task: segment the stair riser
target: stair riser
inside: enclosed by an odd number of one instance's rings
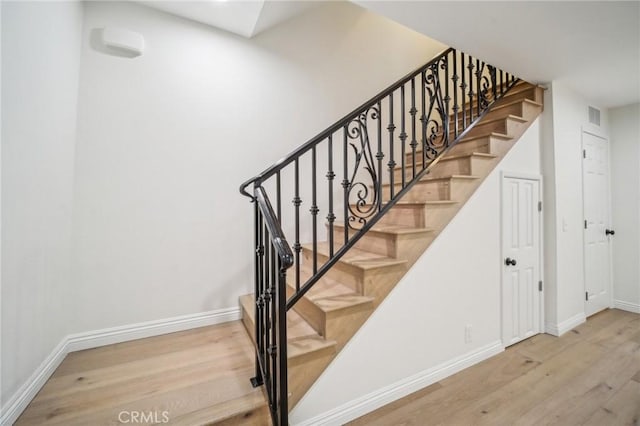
[[[476,157],[466,157],[453,160],[440,161],[438,165],[433,170],[429,175],[431,177],[441,177],[451,175],[467,175],[482,176],[493,164],[494,159],[490,158]]]
[[[245,328],[250,336],[253,343],[254,342],[255,344],[255,325],[252,319],[250,314],[246,312],[245,307],[246,306],[241,305],[242,317],[242,321]]]
[[[351,265],[344,262],[339,261],[327,272],[327,276],[348,286],[361,295],[370,295],[375,292],[370,287],[375,286],[377,282],[389,276],[396,276],[403,273],[405,269],[405,265],[396,265],[366,270]],[[311,252],[305,249],[303,252],[304,263],[310,264],[312,258]],[[327,261],[327,257],[318,253],[318,264],[321,265]]]
[[[449,150],[448,155],[458,155],[478,153],[496,154],[495,146],[503,141],[503,140],[487,136],[486,138],[481,138],[470,140],[464,140],[459,142]],[[405,171],[408,180],[412,175],[412,164],[411,153],[406,155]],[[421,152],[416,152],[416,173],[422,170]],[[402,181],[398,180],[401,175],[399,169],[395,171],[394,178],[397,184]],[[490,133],[487,131],[477,133]]]
[[[509,92],[503,97],[504,101],[511,101],[518,98],[526,98],[534,101],[539,103],[543,103],[543,89],[539,87],[535,86],[522,90],[517,88],[516,91]]]
[[[506,119],[501,121],[484,124],[480,123],[472,128],[464,137],[468,138],[492,132],[503,134],[510,134],[509,132],[511,128]],[[423,168],[422,155],[422,151],[419,145],[419,147],[415,154],[415,161],[414,158],[414,153],[409,150],[405,155],[405,170],[407,178],[413,176],[413,163],[416,167],[416,174],[420,172]],[[401,175],[399,171],[401,169],[397,169],[394,177],[399,183]],[[477,150],[469,152],[487,152],[485,151],[480,151]],[[454,138],[452,133],[450,139],[452,142]]]
[[[525,108],[525,103],[519,102],[514,104],[504,107],[493,110],[488,113],[485,117],[485,119],[490,120],[501,117],[505,117],[508,115],[513,115],[521,117],[525,117],[523,115]]]
[[[452,155],[461,155],[475,153],[493,153],[492,150],[493,145],[500,142],[498,140],[487,137],[480,139],[476,139],[469,141],[462,141],[457,144],[450,149],[449,154]]]
[[[436,229],[440,229],[450,220],[454,213],[458,208],[458,204],[448,204],[444,205],[429,205],[426,210],[426,227]]]
[[[504,134],[508,134],[508,119],[486,123],[480,123],[475,126],[469,130],[465,137],[472,137],[488,133],[493,132]]]
[[[405,258],[412,250],[413,244],[416,239],[422,239],[429,238],[429,232],[425,232],[414,234],[396,235],[373,231],[368,231],[365,235],[361,237],[355,245],[356,248],[388,257],[395,258]],[[334,246],[336,251],[342,246],[342,242],[336,242]],[[344,232],[342,227],[337,228],[340,233]]]
[[[324,312],[310,300],[303,296],[294,306],[293,309],[300,315],[321,335],[326,337],[325,330],[326,317]],[[294,295],[295,290],[289,286],[287,286],[287,297],[289,298]]]
[[[396,205],[382,217],[378,223],[383,224],[392,224],[419,227],[426,227],[426,218],[424,205],[411,206],[403,205]]]
[[[329,317],[327,320],[325,330],[327,337],[337,342],[337,350],[340,351],[349,340],[369,317],[373,311],[373,304],[370,304],[368,309],[355,310],[345,315],[333,318]]]
[[[451,200],[450,195],[449,187],[448,183],[442,182],[425,183],[421,182],[412,187],[407,194],[403,197],[403,201],[410,201],[415,202],[430,201]],[[390,193],[389,185],[388,186],[383,187],[383,199],[389,199]],[[395,193],[399,192],[401,188],[401,185],[395,185]]]

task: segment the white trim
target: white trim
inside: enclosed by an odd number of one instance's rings
[[[584,135],[585,133],[605,141],[607,149],[607,198],[607,215],[608,227],[612,229],[612,213],[611,209],[612,205],[611,198],[612,194],[611,187],[611,146],[610,141],[607,135],[598,131],[585,128],[585,126],[581,126],[581,164],[582,208],[582,219],[586,221],[585,206],[585,181],[584,177],[585,171],[584,158],[585,142]],[[611,241],[609,238],[608,253],[609,271],[608,269],[609,280],[607,292],[608,301],[607,306],[612,308],[613,304],[613,270],[612,247]],[[585,229],[582,229],[582,258],[583,285],[584,293],[587,294],[587,261],[586,256]],[[583,301],[585,313],[594,314],[600,311],[589,311],[589,299]]]
[[[586,317],[584,312],[577,314],[562,322],[557,324],[553,323],[545,323],[545,332],[552,335],[556,336],[560,336],[586,321]]]
[[[504,351],[504,347],[501,341],[496,341],[468,353],[421,372],[341,405],[331,410],[295,424],[299,426],[340,425],[366,414],[423,388]]]
[[[505,257],[503,237],[504,225],[502,216],[504,203],[504,195],[505,179],[507,178],[538,181],[538,201],[543,204],[543,189],[544,183],[542,174],[511,171],[505,171],[501,171],[500,188],[500,257],[500,265]],[[542,291],[538,291],[539,303],[539,332],[541,333],[546,329],[545,322],[545,297],[546,287],[544,277],[544,208],[538,213],[538,237],[539,251],[538,256],[539,280],[543,282],[542,287]],[[501,308],[500,322],[501,330],[501,336],[503,336],[504,318],[503,305],[504,273],[501,271],[501,288],[500,292]]]
[[[240,308],[227,308],[218,310],[152,321],[117,327],[70,335],[66,339],[68,352],[72,352],[82,350],[149,337],[213,325],[240,319]]]
[[[632,303],[624,301],[618,300],[614,300],[613,302],[613,306],[614,308],[626,311],[640,314],[640,304]]]
[[[241,318],[240,308],[228,308],[217,310],[134,324],[69,335],[65,337],[19,389],[0,410],[0,425],[8,425],[13,424],[60,364],[68,353],[118,343],[149,337],[237,320]]]
[[[63,339],[37,368],[29,378],[7,402],[1,410],[0,425],[10,425],[14,423],[31,401],[37,394],[64,359],[67,354],[66,345],[66,339]]]

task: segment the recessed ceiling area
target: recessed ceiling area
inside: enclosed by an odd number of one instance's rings
[[[519,1],[509,2],[379,1],[353,0],[358,4],[435,39],[471,54],[534,83],[544,83],[556,80],[564,82],[572,89],[604,109],[640,102],[640,1],[605,1],[529,2]]]
[[[225,1],[215,0],[205,1],[137,1],[148,7],[164,11],[171,14],[189,19],[231,32],[249,38],[276,25],[313,8],[323,3],[319,1],[307,0],[288,1],[266,0],[229,0]]]

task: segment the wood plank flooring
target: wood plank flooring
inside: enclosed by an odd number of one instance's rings
[[[508,348],[505,352],[351,422],[351,426],[368,425],[588,425],[598,426],[619,425],[640,425],[640,315],[617,310],[607,310],[592,317],[584,324],[559,338],[544,334],[539,335]]]
[[[608,310],[592,317],[584,324],[559,338],[542,334],[508,348],[505,352],[353,421],[350,425],[563,425],[633,425],[640,426],[640,315],[617,310]],[[170,425],[270,425],[263,392],[250,386],[254,357],[251,343],[240,322],[229,323],[72,353],[68,356],[18,420],[16,425],[118,425],[118,415],[133,424],[163,423],[164,412]],[[155,417],[132,423],[131,415],[136,412]]]
[[[254,356],[253,347],[240,320],[228,323],[128,342],[69,354],[18,420],[15,425],[100,425],[168,423],[174,425],[232,424],[255,425],[269,425],[270,421],[262,389],[253,389],[249,381],[254,372]]]

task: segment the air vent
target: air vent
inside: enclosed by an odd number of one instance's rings
[[[595,125],[600,126],[600,110],[596,108],[589,106],[589,123]]]

